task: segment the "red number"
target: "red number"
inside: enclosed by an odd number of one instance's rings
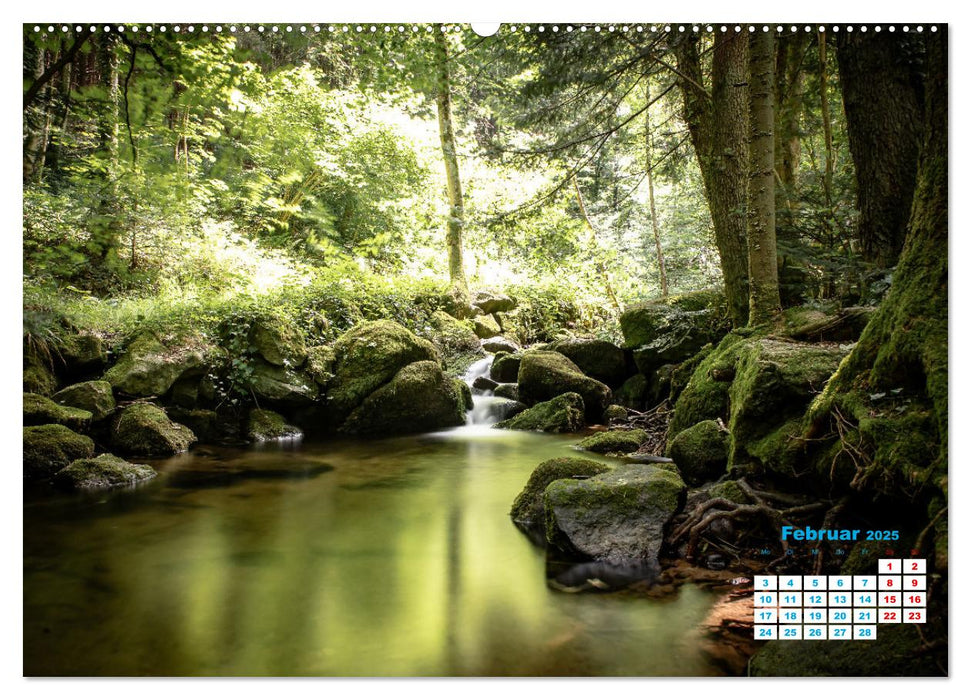
[[[884,620],[895,620],[896,616],[896,614],[897,613],[888,611],[884,613]]]
[[[919,568],[917,563],[913,561],[912,566],[912,571],[916,572],[918,569]]]
[[[921,618],[920,617],[919,613],[911,612],[910,611],[908,619],[913,620],[918,620]]]

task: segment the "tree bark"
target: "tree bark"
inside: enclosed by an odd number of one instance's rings
[[[734,325],[741,326],[747,324],[749,296],[747,263],[745,206],[746,200],[746,171],[748,160],[747,135],[747,42],[741,34],[720,34],[715,37],[712,65],[712,93],[709,97],[702,87],[703,81],[696,37],[689,35],[675,47],[679,74],[679,83],[684,100],[683,113],[700,167],[714,227],[730,314]]]
[[[824,139],[824,175],[823,179],[824,203],[828,214],[824,221],[824,226],[829,230],[832,211],[832,197],[834,166],[834,160],[831,118],[829,109],[828,88],[828,76],[827,39],[825,33],[821,32],[818,35],[819,78],[821,115]]]
[[[655,200],[653,169],[653,136],[650,118],[650,87],[648,82],[645,92],[645,99],[647,107],[645,111],[645,131],[646,141],[645,162],[651,220],[655,250],[658,263],[659,273],[662,295],[662,299],[667,299],[669,292],[665,262],[661,241],[659,224]]]
[[[446,242],[448,253],[450,280],[453,288],[464,301],[468,301],[468,288],[464,269],[463,252],[464,208],[452,114],[451,85],[447,39],[441,25],[436,25],[434,33],[438,79],[436,102],[437,106],[440,138],[445,167],[448,198],[450,208],[446,232]]]
[[[824,441],[834,416],[849,416],[856,424],[856,443],[869,454],[864,476],[855,483],[928,502],[928,517],[934,519],[946,503],[948,462],[948,84],[946,26],[940,26],[937,33],[927,32],[927,88],[916,186],[905,241],[890,292],[874,314],[854,348],[809,410],[805,438]],[[947,519],[939,519],[933,524],[938,570],[947,567]],[[885,404],[876,402],[882,392],[891,397],[895,390],[907,399]]]
[[[35,104],[24,112],[24,126],[25,130],[23,160],[23,181],[37,183],[41,181],[48,129],[47,100],[39,105]],[[45,67],[45,50],[37,45],[27,35],[24,45],[24,80],[29,78],[36,82],[43,75]]]
[[[837,55],[850,150],[856,170],[860,217],[858,235],[863,259],[882,267],[895,265],[903,245],[914,192],[921,139],[923,88],[920,73],[922,69],[921,42],[918,36],[854,32],[840,33],[837,43]]]
[[[807,42],[807,34],[799,32],[777,41],[775,95],[776,100],[775,153],[775,167],[782,185],[785,189],[788,201],[795,199],[796,180],[801,153],[800,126],[804,97],[803,60]]]
[[[754,326],[772,321],[781,311],[778,279],[775,219],[774,89],[775,78],[774,33],[755,30],[749,37],[749,154],[750,160],[748,185],[747,238],[750,295],[749,314],[749,325]]]

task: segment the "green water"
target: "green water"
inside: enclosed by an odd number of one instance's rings
[[[506,512],[532,469],[543,459],[571,453],[568,438],[485,429],[460,429],[446,434],[370,442],[277,445],[257,450],[209,449],[156,464],[161,477],[135,490],[90,496],[68,496],[40,490],[24,492],[24,672],[28,675],[427,675],[703,675],[712,673],[697,648],[697,626],[714,602],[712,594],[688,586],[666,601],[602,594],[569,595],[547,587],[544,554],[513,526]]]

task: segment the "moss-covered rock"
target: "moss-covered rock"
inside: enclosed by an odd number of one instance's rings
[[[705,420],[714,420],[720,418],[727,422],[729,415],[729,390],[732,382],[723,379],[733,372],[740,347],[746,340],[746,334],[737,331],[729,334],[711,351],[696,366],[675,404],[669,427],[669,436],[673,437],[687,428]]]
[[[171,421],[163,410],[151,404],[143,403],[135,403],[124,409],[113,426],[111,436],[113,446],[123,453],[136,456],[167,456],[186,451],[188,447],[197,441],[195,434],[185,426]]]
[[[305,368],[305,372],[316,382],[319,387],[326,388],[330,383],[334,377],[333,369],[336,356],[334,349],[329,346],[323,345],[316,345],[308,348]]]
[[[302,365],[307,355],[306,340],[302,331],[291,323],[274,316],[263,316],[254,320],[250,330],[249,340],[256,353],[272,365],[296,369]]]
[[[728,427],[732,437],[731,463],[743,462],[753,456],[748,447],[788,420],[801,417],[815,395],[821,392],[847,351],[839,346],[791,342],[766,338],[753,338],[740,346],[730,393],[730,420]]]
[[[565,479],[552,482],[544,491],[547,542],[562,550],[572,550],[592,559],[618,565],[643,562],[655,566],[662,543],[664,526],[683,506],[686,489],[685,484],[675,472],[648,465],[628,464],[585,480]]]
[[[494,353],[500,352],[515,353],[520,350],[519,346],[513,341],[501,336],[497,336],[481,340],[481,348],[487,352]]]
[[[502,383],[515,383],[517,380],[523,354],[516,352],[513,353],[497,352],[490,369],[490,377],[495,381]]]
[[[101,420],[113,412],[116,405],[111,386],[107,381],[88,381],[69,386],[56,393],[52,398],[56,402],[63,405],[85,410],[91,413],[91,419],[95,421]]]
[[[603,473],[611,469],[609,465],[587,459],[572,457],[562,457],[545,461],[536,467],[531,474],[525,486],[513,502],[510,514],[516,524],[525,529],[543,528],[545,521],[543,496],[545,490],[550,483],[562,479],[586,478]]]
[[[571,360],[584,374],[612,387],[619,386],[628,375],[626,359],[623,350],[612,343],[603,340],[592,338],[573,338],[554,341],[548,348],[565,356]]]
[[[679,363],[690,358],[708,344],[717,341],[728,330],[721,322],[721,317],[707,310],[684,312],[679,311],[668,313],[653,326],[654,337],[640,345],[632,346],[634,362],[641,373],[648,376],[662,365]]]
[[[509,311],[515,308],[516,304],[515,300],[504,294],[491,290],[480,290],[473,295],[472,304],[480,309],[486,314]]]
[[[23,427],[23,474],[25,479],[35,480],[48,478],[75,460],[93,456],[95,445],[89,437],[80,435],[60,424]]]
[[[581,370],[570,360],[560,353],[549,351],[535,351],[531,350],[523,354],[518,376],[519,389],[521,400],[528,405],[548,400],[567,392],[573,392],[582,396],[587,419],[590,423],[599,421],[606,407],[610,404],[611,392],[608,386],[583,374]]]
[[[612,430],[595,433],[580,441],[576,446],[581,449],[602,454],[613,453],[619,453],[623,454],[635,452],[649,437],[646,431],[638,429],[632,430]]]
[[[461,398],[461,403],[466,411],[473,409],[474,405],[471,387],[462,380],[460,379],[452,379],[454,385]]]
[[[514,383],[499,383],[493,390],[493,394],[498,397],[505,398],[515,401],[519,401],[519,393],[518,384]]]
[[[56,423],[64,425],[74,430],[85,430],[92,420],[92,412],[82,409],[61,405],[48,398],[36,394],[24,393],[23,398],[23,424],[28,426],[49,424]]]
[[[302,434],[299,428],[288,424],[283,416],[271,410],[254,408],[249,413],[247,421],[247,437],[251,440],[258,442],[298,437]]]
[[[441,310],[437,310],[430,316],[430,333],[429,338],[435,345],[442,356],[446,358],[473,353],[480,351],[479,337],[474,330],[472,321],[468,319],[460,320]]]
[[[939,653],[916,653],[925,644],[916,625],[888,625],[879,625],[877,637],[869,640],[780,641],[770,641],[755,654],[749,664],[750,675],[756,676],[787,677],[791,676],[822,677],[834,676],[841,677],[932,676],[947,675],[935,662],[943,660],[946,665],[946,648]]]
[[[501,421],[495,424],[494,428],[518,430],[539,431],[555,433],[569,433],[581,431],[584,426],[584,403],[582,397],[578,394],[570,392],[556,397],[548,401],[539,403],[521,412],[509,419]]]
[[[57,487],[69,490],[100,490],[123,487],[129,487],[156,477],[157,473],[152,467],[142,464],[133,464],[111,454],[102,454],[96,458],[78,459],[54,475],[53,482]]]
[[[398,372],[390,382],[374,391],[349,416],[340,429],[344,433],[359,435],[385,435],[423,432],[465,424],[465,398],[453,379],[445,376],[438,362],[427,360],[409,364]]]
[[[501,335],[502,329],[495,317],[490,314],[486,314],[473,319],[474,331],[478,338],[485,339]]]
[[[252,365],[253,372],[249,379],[250,388],[257,398],[276,404],[281,404],[289,406],[301,406],[311,404],[317,399],[318,391],[316,383],[306,372],[273,365],[258,360]]]
[[[32,393],[44,396],[50,396],[56,391],[57,381],[53,373],[49,367],[41,361],[33,361],[29,362],[25,361],[22,380],[23,382],[23,391],[26,393]]]
[[[616,392],[615,391],[612,399],[622,406],[636,410],[643,410],[647,399],[649,386],[648,378],[643,375],[638,373],[628,378]]]
[[[205,360],[204,354],[200,349],[192,347],[166,347],[152,333],[142,333],[131,342],[118,362],[105,373],[104,377],[116,391],[129,396],[142,397],[165,395],[180,376],[197,370],[201,373]]]
[[[682,431],[674,437],[669,446],[668,453],[678,467],[685,481],[691,485],[698,485],[717,478],[725,473],[727,466],[730,446],[729,435],[716,421],[709,420],[701,422]]]
[[[627,409],[620,405],[616,404],[610,404],[605,410],[602,419],[604,423],[609,425],[613,420],[621,421],[626,419],[628,414]]]
[[[439,361],[439,354],[430,341],[419,338],[402,326],[392,321],[382,320],[359,324],[339,338],[334,345],[335,358],[333,368],[334,377],[328,391],[328,409],[333,421],[339,424],[372,393],[390,381],[404,366],[421,361]]]

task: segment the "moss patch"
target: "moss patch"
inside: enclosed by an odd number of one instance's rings
[[[534,527],[544,522],[543,494],[547,486],[555,480],[594,476],[612,469],[609,465],[591,460],[573,457],[563,457],[545,461],[533,470],[524,488],[513,502],[510,514],[514,522],[525,527]]]
[[[566,392],[573,392],[582,396],[587,418],[589,422],[598,422],[610,401],[611,392],[608,386],[583,374],[581,370],[570,360],[559,352],[545,351],[527,351],[523,356],[518,375],[520,399],[528,405],[543,401],[547,401]]]
[[[56,402],[65,406],[69,406],[90,412],[92,420],[98,421],[109,415],[114,409],[116,405],[110,384],[105,381],[88,381],[69,386],[56,393],[52,398]]]
[[[162,409],[150,404],[136,403],[123,410],[112,430],[112,443],[118,449],[127,454],[141,456],[166,456],[186,451],[197,440],[195,434],[185,426],[171,421]]]
[[[554,433],[568,433],[579,432],[584,426],[584,405],[583,398],[577,393],[566,393],[548,401],[539,403],[525,410],[513,417],[495,424],[494,428],[549,432]]]
[[[252,409],[249,413],[247,424],[247,438],[259,442],[301,436],[301,431],[294,426],[288,424],[283,416],[273,411],[262,409]]]
[[[25,479],[47,479],[74,460],[92,456],[94,452],[94,443],[89,437],[80,435],[60,424],[23,427],[23,474]]]
[[[717,478],[725,473],[729,451],[729,435],[716,421],[708,420],[699,423],[677,434],[671,442],[668,451],[669,455],[674,461],[686,482],[692,485],[699,485],[707,481]]]
[[[624,454],[636,451],[650,436],[643,430],[637,429],[633,430],[615,430],[600,432],[589,436],[578,443],[577,447],[585,450],[602,454],[613,453],[619,453]]]
[[[36,394],[24,393],[23,398],[23,417],[24,425],[39,425],[57,423],[64,425],[75,430],[82,430],[86,428],[92,419],[92,412],[83,409],[60,405],[52,400]]]
[[[99,490],[131,486],[156,477],[157,473],[152,467],[142,464],[133,464],[111,454],[102,454],[96,458],[76,460],[56,474],[53,479],[54,485],[67,490]]]

